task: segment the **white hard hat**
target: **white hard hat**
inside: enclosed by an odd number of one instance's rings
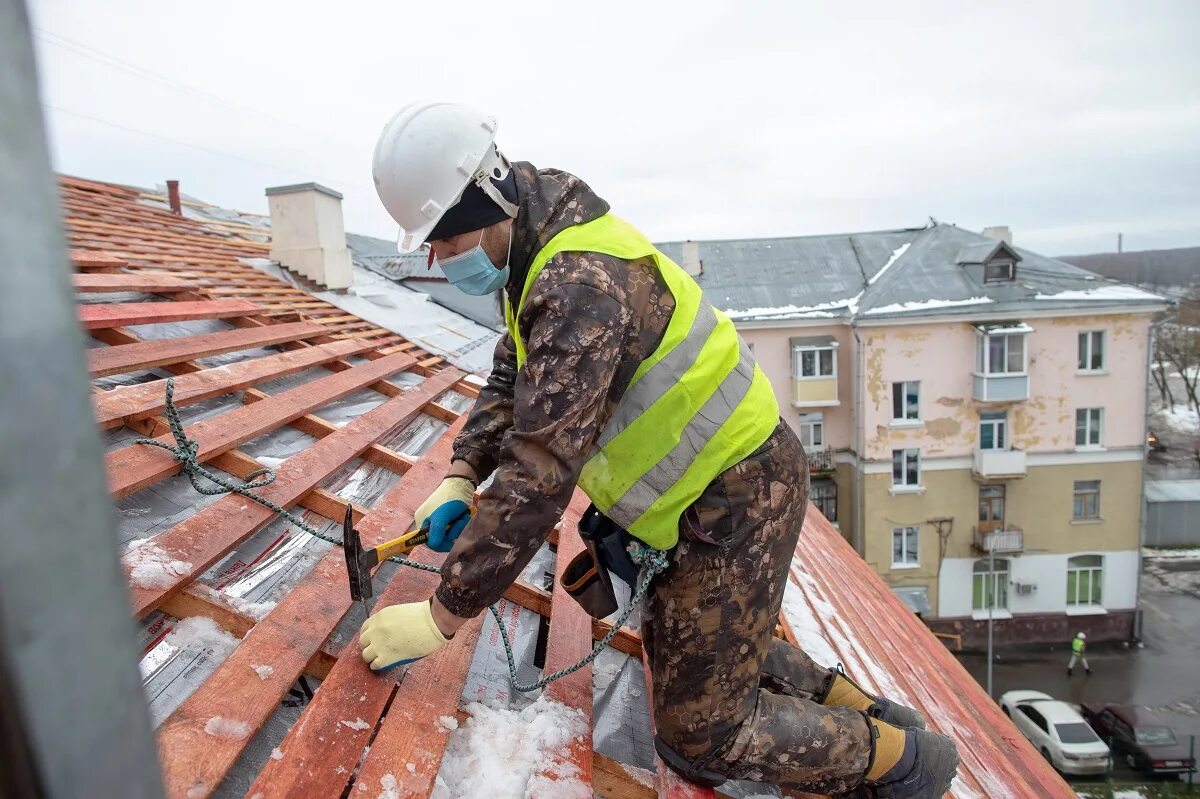
[[[1079,632],[1076,636],[1080,639],[1086,639],[1087,635],[1083,632]]]
[[[517,207],[503,196],[492,181],[506,178],[510,168],[508,161],[495,147],[496,120],[470,107],[454,103],[423,101],[405,106],[385,127],[376,146],[373,159],[373,178],[377,193],[388,212],[401,227],[400,252],[411,252],[420,247],[441,218],[460,198],[467,185],[473,181],[511,217],[516,217]]]

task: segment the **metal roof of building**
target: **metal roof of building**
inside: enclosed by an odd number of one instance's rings
[[[965,317],[980,314],[1011,313],[1015,316],[1034,311],[1113,308],[1155,308],[1169,301],[1143,290],[1101,278],[1078,267],[1017,247],[1010,248],[1019,255],[1015,281],[984,283],[962,263],[965,252],[973,264],[1005,249],[988,237],[949,224],[935,223],[923,228],[821,236],[698,242],[702,271],[698,279],[711,301],[739,321],[782,321],[829,318],[869,320],[882,318],[931,315]],[[682,242],[664,242],[657,246],[672,259],[682,262]]]
[[[1200,502],[1200,480],[1193,479],[1191,480],[1178,480],[1148,481],[1146,485],[1146,501],[1152,503],[1177,502]]]

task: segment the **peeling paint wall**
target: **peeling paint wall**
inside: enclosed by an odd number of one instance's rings
[[[1027,336],[1031,399],[1008,405],[1011,447],[1031,452],[1069,451],[1075,448],[1075,410],[1088,407],[1104,407],[1103,446],[1110,448],[1141,446],[1146,386],[1147,333],[1150,322],[1147,316],[1110,315],[1025,320],[1035,331]],[[950,323],[938,325],[900,326],[862,329],[865,355],[864,414],[867,459],[889,460],[893,449],[919,447],[924,457],[963,457],[972,455],[977,444],[980,410],[1003,410],[1007,406],[976,404],[972,398],[972,374],[975,368],[976,335],[972,324]],[[897,427],[892,420],[892,383],[919,379],[921,426]],[[1078,334],[1094,330],[1106,330],[1107,370],[1097,376],[1077,372]]]

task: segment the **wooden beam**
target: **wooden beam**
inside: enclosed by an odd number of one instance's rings
[[[173,277],[130,273],[122,274],[87,273],[74,273],[72,277],[74,291],[81,293],[115,293],[119,292],[168,293],[193,290],[197,287],[194,282],[181,280]]]
[[[314,347],[286,352],[195,372],[174,378],[174,402],[178,408],[281,377],[370,349],[369,345],[354,344],[350,342],[334,342]],[[117,427],[128,421],[146,418],[161,413],[165,406],[165,391],[167,379],[120,387],[93,396],[93,405],[98,424],[104,429]]]
[[[197,460],[203,462],[256,437],[350,394],[411,365],[411,356],[401,354],[388,359],[369,362],[353,369],[337,373],[309,382],[253,405],[243,406],[187,427],[187,437],[199,441]],[[169,452],[157,447],[134,444],[106,455],[106,466],[111,494],[117,498],[122,498],[181,471],[182,466]],[[163,435],[155,439],[165,444],[174,444],[171,435]],[[426,384],[421,384],[413,396],[425,396],[428,392],[418,391]]]
[[[93,378],[157,367],[203,357],[283,343],[323,335],[325,330],[319,325],[305,322],[295,322],[175,338],[141,341],[88,350],[89,372]]]
[[[96,270],[115,271],[127,266],[127,261],[123,259],[101,253],[74,249],[69,252],[73,267],[78,270]]]
[[[163,723],[158,732],[159,750],[168,796],[190,799],[209,795],[217,787],[250,740],[206,735],[205,724],[215,716],[237,719],[256,731],[269,719],[283,697],[351,605],[346,579],[346,565],[339,547],[327,553],[304,580],[291,590],[278,605],[251,629],[231,656]],[[392,487],[360,524],[364,545],[373,546],[394,537],[395,511],[411,504],[410,494],[431,491],[447,461],[453,435],[446,435],[426,454],[429,460],[419,476],[427,485],[413,486],[408,479]],[[368,732],[358,728],[354,720],[361,717],[360,702],[352,702],[343,707],[341,715],[327,720],[332,724],[331,740]],[[272,671],[263,679],[253,673],[253,666],[270,665]],[[350,769],[339,775],[328,769],[333,780],[345,785]],[[412,522],[410,513],[399,527],[406,527]]]
[[[174,559],[194,564],[190,573],[163,587],[131,586],[131,602],[135,616],[140,618],[160,606],[195,576],[202,573],[226,553],[276,517],[276,513],[239,495],[229,495],[201,510],[193,516],[161,533],[143,546],[155,546]],[[288,459],[276,469],[277,481],[257,490],[260,495],[284,507],[290,507],[321,482],[363,451],[374,439],[414,418],[422,406],[456,377],[450,374],[443,383],[415,388],[411,396],[395,398],[356,419],[336,434],[316,443]]]
[[[651,772],[623,764],[598,753],[593,753],[594,769],[594,786],[596,795],[604,799],[657,799],[658,795],[652,786],[654,777]]]
[[[551,674],[578,662],[591,653],[593,648],[591,618],[561,585],[561,580],[571,560],[585,549],[575,524],[564,525],[560,532],[556,561],[544,673]],[[579,712],[586,722],[583,732],[565,745],[563,761],[572,764],[570,779],[584,782],[591,792],[593,781],[593,696],[592,667],[588,665],[551,683],[543,690],[546,696]],[[587,508],[587,499],[582,492],[575,492],[572,516],[577,520]],[[542,770],[536,777],[551,782],[561,779],[561,763]]]
[[[216,320],[236,316],[253,315],[263,313],[263,308],[254,303],[240,300],[211,300],[207,301],[124,303],[77,306],[77,315],[85,330],[113,327],[195,320]]]

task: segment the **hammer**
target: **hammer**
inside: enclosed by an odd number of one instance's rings
[[[352,600],[361,603],[368,616],[372,610],[373,596],[372,569],[381,562],[393,556],[406,554],[428,540],[428,527],[411,531],[402,536],[370,549],[364,549],[361,544],[359,532],[353,526],[353,509],[348,505],[345,514],[343,526],[343,547]]]

